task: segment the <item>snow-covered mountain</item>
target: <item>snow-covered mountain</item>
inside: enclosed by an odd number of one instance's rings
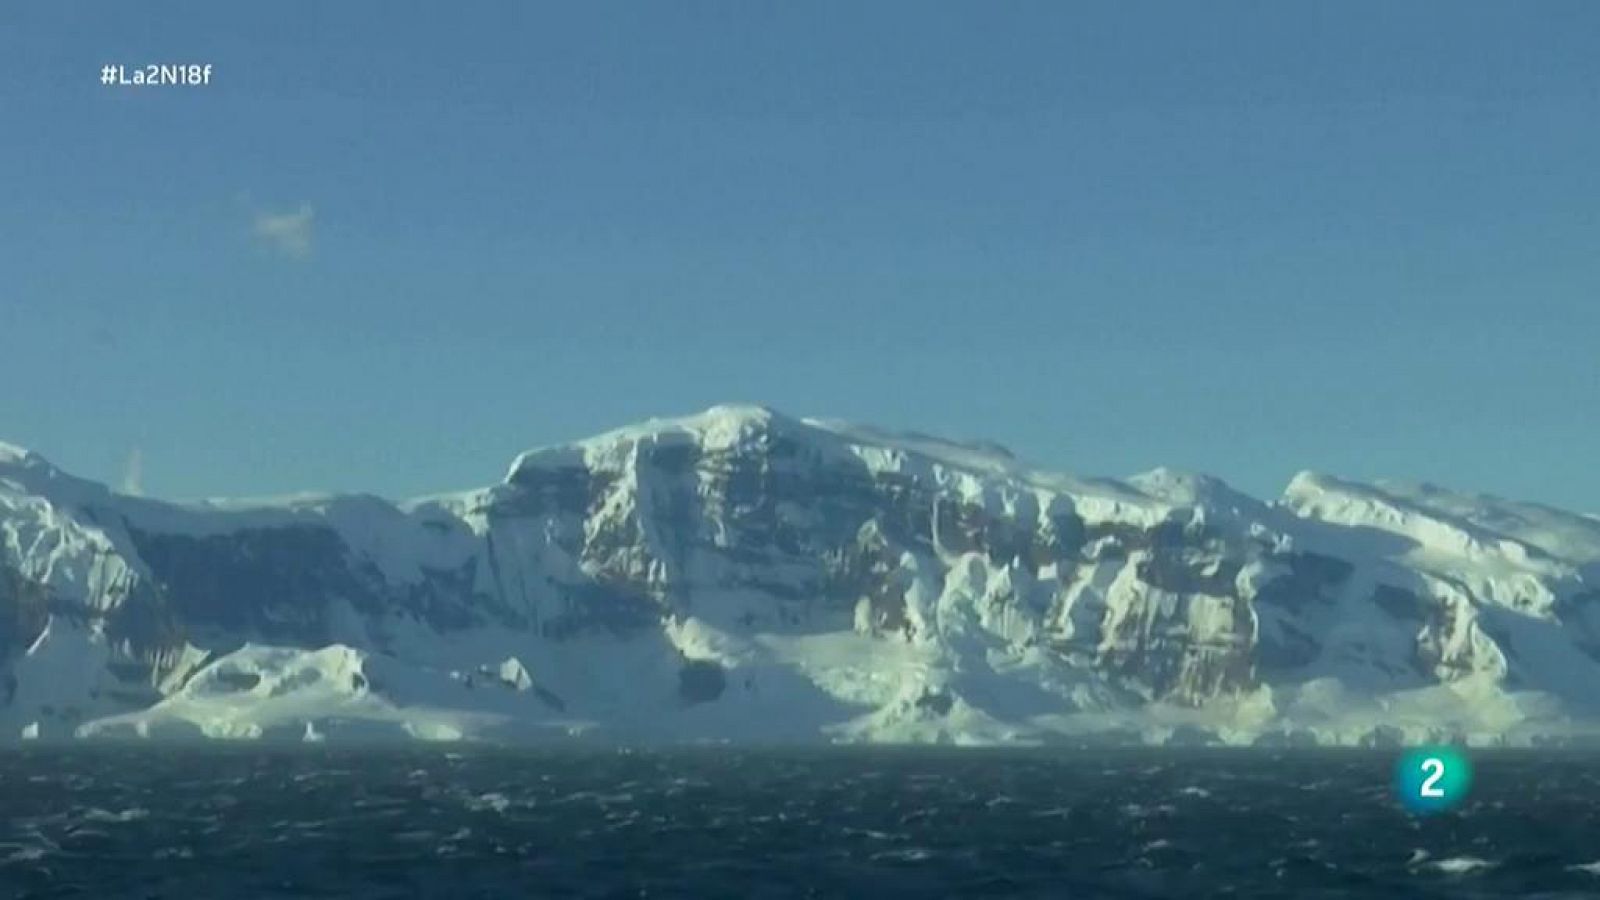
[[[1034,472],[1001,450],[733,406],[694,416],[648,422],[570,445],[525,452],[494,487],[395,505],[370,496],[315,496],[260,503],[172,504],[125,496],[59,471],[37,455],[0,443],[0,737],[201,734],[213,737],[395,735],[521,739],[584,734],[619,740],[886,741],[1010,742],[1068,740],[1357,743],[1446,737],[1510,743],[1585,738],[1600,727],[1600,520],[1548,508],[1422,487],[1358,484],[1302,473],[1276,502],[1257,501],[1212,478],[1159,470],[1118,482]]]

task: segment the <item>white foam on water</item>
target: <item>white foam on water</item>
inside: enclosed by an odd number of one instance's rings
[[[1461,856],[1439,860],[1431,864],[1432,868],[1440,872],[1457,875],[1469,873],[1493,867],[1498,863],[1471,856]]]

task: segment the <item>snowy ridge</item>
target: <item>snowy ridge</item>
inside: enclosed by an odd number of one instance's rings
[[[1303,472],[1276,502],[1261,502],[1211,477],[1161,468],[1123,480],[1078,478],[1032,469],[1001,448],[785,415],[759,406],[723,406],[520,454],[497,485],[398,504],[358,494],[176,504],[125,496],[60,472],[35,454],[0,443],[0,739],[112,736],[323,739],[386,736],[427,739],[795,740],[799,741],[1369,743],[1454,738],[1483,743],[1588,740],[1600,730],[1600,702],[1588,688],[1600,674],[1600,522],[1589,516],[1431,487],[1355,483]]]

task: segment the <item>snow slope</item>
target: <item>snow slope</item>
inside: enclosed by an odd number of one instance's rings
[[[717,407],[695,416],[655,420],[519,456],[497,485],[397,504],[358,494],[180,505],[124,496],[61,472],[37,455],[0,443],[0,739],[82,737],[541,739],[805,741],[1367,743],[1454,738],[1483,744],[1589,739],[1600,717],[1590,686],[1600,674],[1600,522],[1589,516],[1431,487],[1355,483],[1305,472],[1273,503],[1246,496],[1214,478],[1162,469],[1123,480],[1078,478],[1031,469],[1000,448],[789,416],[761,407]]]

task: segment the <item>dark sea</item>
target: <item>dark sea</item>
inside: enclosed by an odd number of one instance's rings
[[[1474,793],[1456,812],[1415,819],[1391,798],[1392,753],[1372,752],[853,749],[777,750],[690,749],[657,751],[276,747],[178,748],[144,746],[46,747],[0,750],[0,896],[109,898],[856,897],[1600,897],[1600,757],[1503,751],[1477,754]]]

